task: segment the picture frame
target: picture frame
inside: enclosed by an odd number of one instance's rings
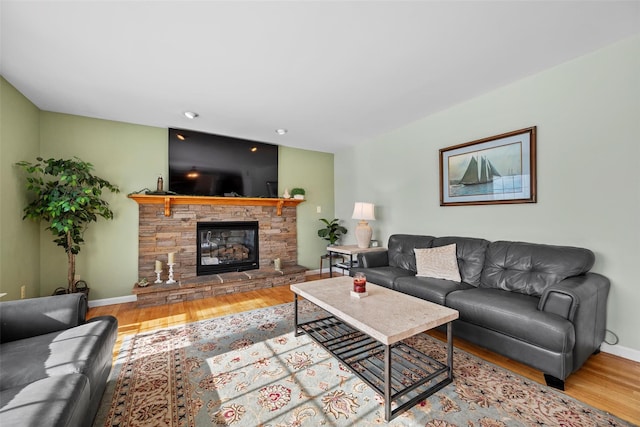
[[[537,203],[536,172],[536,140],[537,128],[535,126],[440,149],[440,206],[447,206],[533,203]]]

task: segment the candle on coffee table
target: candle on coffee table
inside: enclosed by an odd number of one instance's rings
[[[353,291],[357,293],[365,293],[366,291],[366,276],[362,273],[357,273],[354,275],[353,284]]]

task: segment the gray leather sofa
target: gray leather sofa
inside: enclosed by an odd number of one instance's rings
[[[91,426],[98,409],[112,365],[113,350],[117,335],[117,320],[111,316],[103,316],[86,321],[87,302],[84,293],[11,301],[0,302],[0,424],[8,426]]]
[[[590,250],[580,248],[505,241],[490,242],[483,239],[459,237],[440,237],[398,234],[390,236],[387,251],[366,253],[359,256],[359,268],[353,268],[349,273],[364,272],[368,281],[458,310],[460,318],[453,325],[454,336],[461,338],[542,371],[548,386],[564,389],[564,380],[584,364],[591,354],[598,352],[605,335],[607,301],[610,284],[605,276],[589,272],[596,258]],[[448,245],[456,243],[456,253],[461,282],[416,276],[417,269],[414,248],[428,248]]]

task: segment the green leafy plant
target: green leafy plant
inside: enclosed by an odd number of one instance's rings
[[[50,230],[55,237],[54,242],[59,246],[63,247],[68,257],[68,292],[75,292],[75,256],[80,252],[81,244],[84,243],[83,235],[89,223],[97,221],[98,217],[112,220],[113,214],[107,202],[101,199],[102,192],[105,188],[115,193],[119,192],[118,187],[103,179],[92,174],[93,165],[76,157],[72,159],[44,159],[38,156],[37,163],[22,161],[15,164],[26,171],[27,189],[35,195],[35,199],[25,206],[23,219],[43,220],[50,223],[46,229]]]
[[[297,195],[304,196],[306,193],[304,189],[302,188],[293,188],[291,191],[291,196],[294,197]]]
[[[339,220],[336,218],[330,221],[323,218],[319,220],[322,221],[326,226],[318,231],[318,236],[330,242],[331,246],[342,237],[341,236],[347,233],[347,229],[339,224]]]

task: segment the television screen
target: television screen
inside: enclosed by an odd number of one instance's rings
[[[187,130],[169,128],[169,190],[181,195],[217,196],[236,197],[277,197],[278,163],[278,149],[277,145]]]

